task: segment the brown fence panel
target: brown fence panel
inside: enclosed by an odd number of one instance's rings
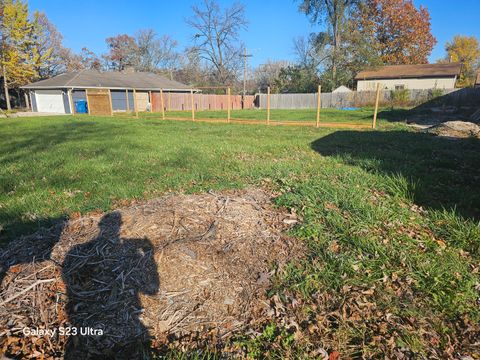
[[[88,105],[89,115],[112,115],[111,101],[110,94],[108,89],[88,89],[86,92]]]
[[[159,92],[153,92],[152,90],[151,97],[151,107],[153,112],[161,112],[162,110],[161,108],[162,104],[161,97],[161,93]],[[166,101],[166,95],[169,95],[165,93],[163,93],[163,102],[165,109],[167,104]]]
[[[196,111],[221,110],[227,110],[228,102],[228,95],[202,94],[196,93],[198,94],[194,94],[194,106]],[[191,93],[173,93],[163,92],[163,103],[166,111],[172,111],[191,110]],[[160,92],[152,92],[152,111],[157,112],[161,112],[161,103]],[[231,95],[230,99],[231,101],[230,108],[234,110],[242,109],[242,95]],[[254,108],[255,95],[246,95],[245,100],[244,108],[249,109]]]
[[[244,109],[251,109],[255,107],[255,96],[251,95],[247,95],[246,94],[245,99]]]

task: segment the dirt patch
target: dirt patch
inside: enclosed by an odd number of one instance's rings
[[[268,317],[269,305],[264,296],[274,270],[303,252],[300,246],[283,233],[299,220],[294,214],[274,208],[269,194],[256,188],[244,191],[182,196],[169,196],[143,203],[137,203],[108,214],[93,214],[14,241],[0,256],[3,275],[0,297],[0,351],[18,357],[32,355],[50,358],[59,357],[66,351],[65,358],[103,358],[122,352],[125,358],[141,358],[151,339],[156,347],[208,339],[220,342],[239,331],[257,325]],[[34,336],[22,333],[24,328],[57,329],[53,336]],[[85,335],[61,334],[60,330],[70,326],[89,333]]]
[[[443,123],[429,128],[424,131],[439,136],[453,138],[480,138],[480,127],[476,124],[470,122],[460,121],[448,121]]]

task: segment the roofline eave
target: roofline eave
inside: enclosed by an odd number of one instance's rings
[[[30,90],[41,89],[39,90],[48,89],[69,89],[73,90],[78,89],[100,89],[123,90],[129,90],[152,91],[177,91],[188,92],[192,90],[197,92],[201,90],[194,88],[182,88],[184,89],[176,88],[147,88],[119,87],[97,86],[40,86],[36,86],[26,85],[19,88],[21,89]]]
[[[353,80],[359,81],[363,81],[384,80],[405,79],[420,79],[441,78],[449,78],[456,77],[459,75],[457,74],[452,74],[448,75],[438,75],[418,76],[404,76],[406,75],[400,76],[379,77],[366,77],[356,78]]]

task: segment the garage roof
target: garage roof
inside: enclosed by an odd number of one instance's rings
[[[191,90],[189,86],[176,81],[170,80],[163,76],[152,73],[142,72],[125,73],[121,72],[102,72],[94,70],[80,70],[82,71],[71,72],[62,74],[49,79],[38,81],[22,87],[24,89],[47,89],[70,88],[96,88],[127,89],[152,90],[158,89],[171,90]]]
[[[459,76],[461,69],[461,63],[447,63],[445,64],[427,64],[405,65],[398,65],[384,66],[377,69],[368,70],[359,72],[355,78],[357,80],[380,79],[409,78],[436,77],[440,77]]]

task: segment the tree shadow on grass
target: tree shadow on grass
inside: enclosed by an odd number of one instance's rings
[[[98,140],[100,141],[112,133],[105,127],[99,127],[97,123],[92,121],[88,122],[83,122],[74,121],[66,123],[55,123],[31,129],[23,129],[20,135],[16,137],[1,139],[2,143],[0,147],[2,154],[0,157],[0,165],[6,165],[35,155],[47,150],[50,150],[56,146],[64,143],[77,141],[80,142],[87,140]]]
[[[454,140],[433,136],[428,134],[403,131],[392,131],[386,132],[372,131],[368,132],[350,131],[338,131],[314,141],[310,146],[322,156],[335,156],[340,158],[344,163],[361,167],[368,171],[381,173],[389,175],[399,175],[404,177],[408,180],[413,199],[416,204],[433,209],[455,209],[458,213],[467,218],[480,219],[480,141],[473,139],[460,139]]]
[[[128,133],[128,127],[122,126],[116,127],[111,124],[105,125],[98,121],[81,121],[73,119],[67,122],[47,121],[36,127],[23,126],[18,132],[18,136],[9,136],[8,130],[2,134],[0,127],[0,166],[4,171],[0,171],[0,248],[6,243],[17,237],[45,227],[49,227],[56,223],[59,219],[49,217],[39,218],[35,215],[36,209],[24,207],[7,206],[1,203],[11,197],[23,196],[15,194],[28,191],[25,184],[36,183],[41,187],[61,192],[77,187],[78,180],[69,178],[60,170],[69,160],[65,152],[74,153],[79,162],[86,161],[96,157],[108,155],[113,159],[120,149],[112,145],[107,140],[112,138],[112,134],[120,135]],[[31,168],[31,164],[40,162],[45,169],[39,173]],[[141,151],[146,150],[137,144],[129,144],[131,151]]]

